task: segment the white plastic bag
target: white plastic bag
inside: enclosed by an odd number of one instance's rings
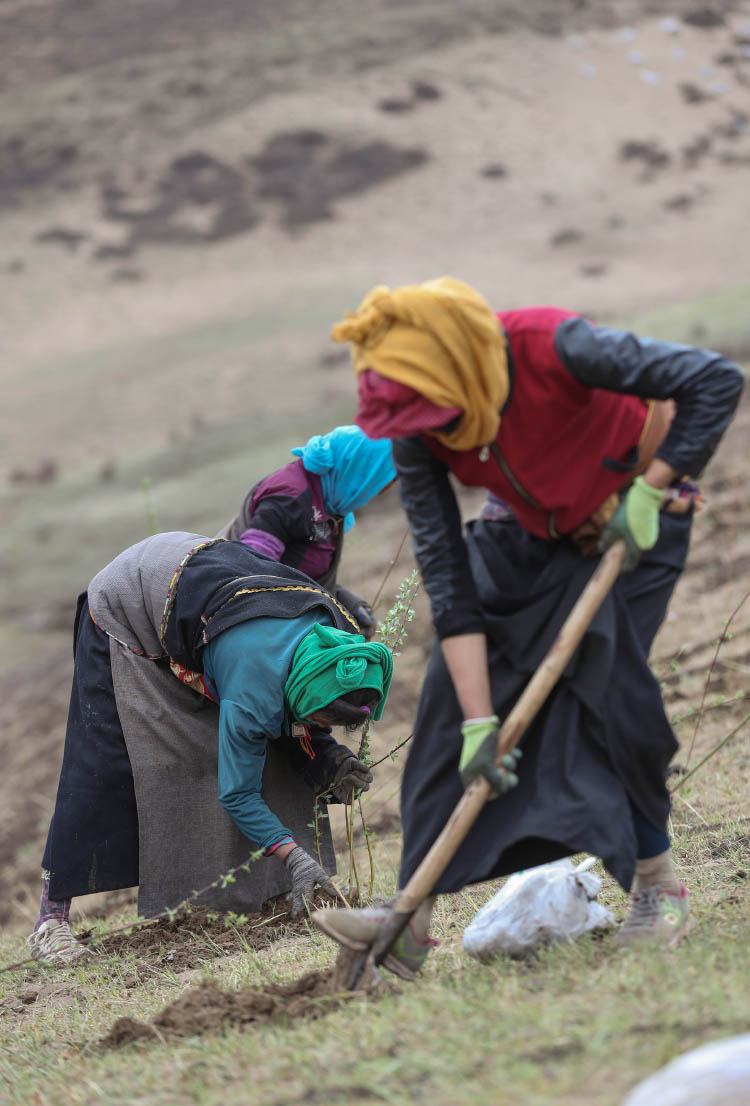
[[[750,1102],[750,1033],[712,1042],[684,1054],[636,1086],[624,1100],[621,1106],[719,1106],[748,1106]]]
[[[561,940],[573,940],[589,930],[615,925],[615,919],[611,912],[595,900],[602,880],[589,869],[597,862],[590,856],[576,867],[567,859],[529,869],[511,876],[502,888],[477,914],[464,931],[463,947],[466,952],[479,959],[488,959],[500,952],[520,957],[537,946]]]

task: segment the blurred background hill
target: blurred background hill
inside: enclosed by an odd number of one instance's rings
[[[26,925],[58,772],[72,664],[70,638],[75,596],[112,556],[156,527],[213,533],[235,512],[247,486],[288,459],[289,447],[352,417],[354,388],[347,353],[328,339],[330,326],[375,283],[409,283],[447,272],[475,284],[496,308],[552,302],[658,336],[713,346],[750,361],[750,220],[750,2],[636,0],[412,0],[211,0],[0,0],[0,388],[0,757],[1,920]],[[697,527],[692,569],[659,649],[695,644],[697,674],[704,648],[748,580],[747,417],[743,412],[708,475],[714,498]],[[341,580],[372,597],[401,541],[405,523],[393,491],[364,513],[347,546]],[[407,733],[428,641],[428,613],[421,602],[382,742]],[[388,580],[388,598],[412,563],[406,550]],[[750,642],[739,633],[735,660],[747,670]]]

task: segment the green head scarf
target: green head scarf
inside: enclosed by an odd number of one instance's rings
[[[286,699],[295,719],[302,720],[326,706],[335,699],[355,689],[370,688],[380,692],[380,700],[373,713],[374,720],[381,719],[393,673],[393,660],[390,650],[380,642],[366,642],[363,636],[316,623],[308,634],[302,639],[295,652],[284,690]]]

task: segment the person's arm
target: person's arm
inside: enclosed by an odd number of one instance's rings
[[[349,589],[337,584],[335,588],[335,596],[347,609],[354,617],[359,625],[360,631],[367,640],[371,640],[376,628],[374,612],[368,602]]]
[[[218,758],[219,801],[241,831],[257,848],[267,852],[284,840],[293,843],[292,834],[269,808],[262,797],[261,788],[266,755],[267,738],[257,731],[256,720],[232,700],[222,699],[220,703]],[[283,858],[277,849],[275,854]]]
[[[399,471],[401,495],[407,512],[415,550],[432,608],[433,618],[443,654],[463,715],[462,746],[459,769],[465,787],[479,774],[489,781],[492,794],[498,794],[517,783],[514,771],[517,754],[496,765],[498,720],[492,704],[486,642],[480,605],[470,568],[458,507],[446,469],[419,439],[402,439],[394,444],[394,458]]]
[[[310,513],[296,496],[276,495],[261,499],[249,520],[248,528],[240,535],[239,540],[256,551],[277,561],[281,560],[287,545],[308,540],[310,525]]]
[[[470,570],[460,512],[447,469],[419,438],[399,439],[393,443],[393,455],[399,477],[399,491],[408,520],[413,545],[423,582],[430,601],[432,616],[438,638],[469,634],[483,634],[484,627],[480,603]]]
[[[272,855],[286,866],[290,878],[292,899],[290,917],[299,917],[313,900],[318,887],[335,898],[337,892],[326,872],[294,839],[291,833],[269,809],[262,797],[261,790],[266,751],[266,739],[254,730],[252,717],[237,704],[229,700],[222,700],[220,704],[219,755],[219,800],[245,836],[268,856]]]
[[[328,786],[339,762],[340,753],[345,747],[339,744],[332,735],[330,728],[310,725],[308,731],[313,757],[302,747],[299,738],[291,735],[282,738],[284,750],[295,772],[302,776],[314,791],[319,791],[324,787]]]
[[[676,414],[655,459],[644,474],[644,482],[655,488],[665,488],[678,475],[698,476],[713,454],[735,411],[744,383],[744,373],[735,363],[715,352],[679,344],[639,338],[630,332],[595,326],[580,316],[559,323],[555,335],[555,346],[562,363],[579,382],[587,386],[654,399],[675,399]]]
[[[446,637],[441,640],[441,649],[457,695],[464,719],[488,718],[494,713],[491,697],[488,667],[486,636],[482,633],[473,633]]]
[[[293,768],[325,802],[349,802],[352,788],[358,793],[368,790],[373,777],[365,763],[347,746],[340,744],[333,738],[330,728],[311,725],[307,729],[313,757],[303,748],[299,739],[293,736],[284,738],[284,749]]]

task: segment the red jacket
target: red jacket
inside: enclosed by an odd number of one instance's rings
[[[524,528],[535,535],[548,538],[571,532],[629,478],[637,456],[636,449],[648,412],[644,398],[585,386],[563,365],[555,349],[554,336],[559,323],[575,314],[558,308],[536,307],[497,314],[507,336],[511,392],[504,408],[496,441],[490,446],[460,452],[452,451],[426,435],[422,440],[464,485],[485,487],[509,503]]]

